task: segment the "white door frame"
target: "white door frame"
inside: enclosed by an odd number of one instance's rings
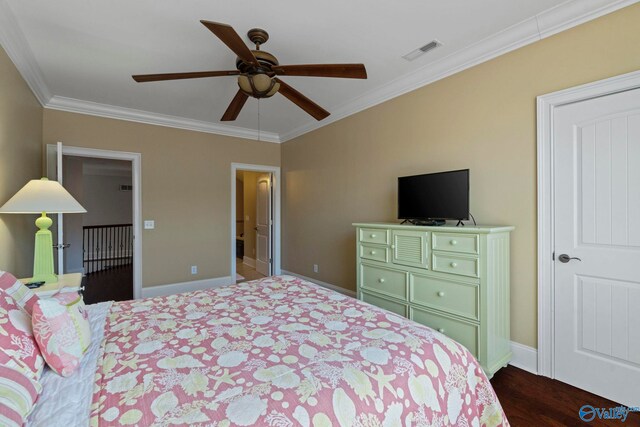
[[[272,274],[277,275],[281,275],[281,178],[280,167],[272,166],[237,163],[231,163],[231,205],[230,209],[231,215],[231,232],[230,236],[231,248],[230,277],[235,284],[236,270],[236,180],[238,170],[242,170],[260,172],[268,172],[272,174],[273,184],[273,227]]]
[[[141,212],[141,153],[116,151],[68,146],[63,144],[62,152],[63,156],[87,157],[131,161],[132,165],[133,203],[133,223],[134,245],[133,272],[133,299],[140,299],[142,296],[142,253]]]
[[[554,109],[564,105],[635,89],[640,88],[640,71],[637,71],[537,97],[537,177],[538,251],[538,374],[555,378],[554,365],[554,335],[555,327],[554,310],[554,263],[552,256],[554,249],[554,208],[553,203],[554,195],[553,158],[553,125]]]

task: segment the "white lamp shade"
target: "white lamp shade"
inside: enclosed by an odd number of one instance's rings
[[[27,214],[39,214],[43,212],[52,213],[85,213],[86,211],[71,195],[61,184],[56,181],[51,181],[46,178],[38,180],[31,180],[19,191],[0,208],[0,213]]]

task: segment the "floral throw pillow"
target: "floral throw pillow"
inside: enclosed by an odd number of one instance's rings
[[[0,270],[0,289],[2,289],[14,299],[20,307],[21,306],[30,316],[34,305],[39,298],[34,292],[17,279],[10,273]]]
[[[83,353],[86,351],[91,343],[91,331],[85,304],[82,297],[77,292],[62,292],[55,295],[54,297],[60,304],[64,305],[71,316],[80,339]]]
[[[27,371],[26,373],[37,380],[40,378],[44,365],[44,361],[33,334],[31,322],[31,318],[24,309],[20,307],[14,299],[4,290],[0,288],[0,348],[4,354],[0,359],[6,359],[10,358],[15,362],[12,366],[17,366]]]
[[[84,353],[90,342],[90,329],[88,320],[81,297],[74,293],[61,293],[50,299],[40,299],[34,306],[32,319],[34,335],[46,362],[57,373],[65,377],[71,375],[78,367]]]

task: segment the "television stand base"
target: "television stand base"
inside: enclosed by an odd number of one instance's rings
[[[403,225],[406,221],[407,222],[413,225],[422,226],[442,226],[446,225],[446,220],[442,219],[438,219],[420,220],[406,219],[408,220],[403,221]]]

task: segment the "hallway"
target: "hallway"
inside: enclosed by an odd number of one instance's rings
[[[244,277],[241,279],[236,281],[236,283],[244,282],[259,279],[265,277],[265,276],[258,272],[253,268],[243,263],[241,259],[236,258],[236,273]]]
[[[90,304],[112,300],[117,301],[121,301],[133,299],[133,268],[131,263],[126,265],[109,268],[92,273],[87,273],[83,279],[85,289],[83,293],[84,300],[86,304]]]

